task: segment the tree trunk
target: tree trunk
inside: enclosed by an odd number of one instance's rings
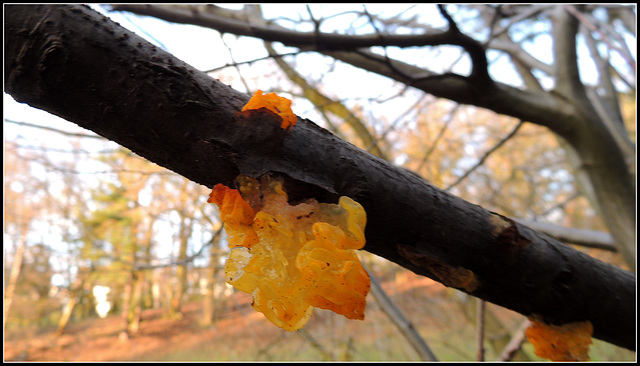
[[[3,329],[6,330],[6,325],[11,306],[14,296],[16,285],[19,278],[27,240],[26,236],[29,225],[28,223],[22,223],[21,228],[21,233],[18,245],[14,254],[8,284],[5,291],[4,298],[4,308]]]
[[[74,283],[70,285],[68,293],[69,295],[69,301],[66,303],[62,312],[61,319],[59,320],[58,327],[56,333],[57,336],[61,336],[64,332],[70,320],[76,305],[81,297],[85,286],[85,275],[83,270],[79,270],[77,274]]]
[[[187,258],[188,240],[191,235],[192,229],[192,220],[188,217],[184,209],[178,211],[181,217],[178,237],[179,245],[179,251],[177,261],[179,263],[176,267],[176,271],[177,283],[173,301],[172,302],[171,314],[176,315],[180,313],[183,300],[188,288],[188,265],[184,262]]]
[[[404,267],[475,296],[553,324],[587,320],[593,324],[595,337],[629,348],[635,348],[635,275],[592,258],[514,221],[442,191],[403,169],[398,168],[341,140],[309,121],[301,118],[290,132],[280,129],[280,117],[264,109],[238,113],[249,97],[211,78],[84,6],[9,6],[5,7],[5,70],[6,90],[17,100],[51,112],[127,147],[141,156],[208,187],[220,183],[231,185],[239,174],[256,177],[266,174],[283,176],[292,202],[312,197],[324,202],[335,202],[340,195],[349,196],[363,205],[368,215],[366,250],[393,261]]]
[[[61,336],[66,328],[69,322],[74,309],[77,302],[77,298],[76,294],[69,292],[71,293],[70,297],[68,301],[65,305],[58,326],[56,333],[57,336]]]
[[[211,245],[209,249],[209,267],[207,268],[205,277],[206,281],[203,297],[203,306],[202,317],[200,323],[205,326],[209,326],[213,324],[215,311],[216,299],[214,293],[214,286],[216,282],[216,275],[218,271],[218,241],[217,241]]]
[[[123,294],[121,320],[121,329],[119,335],[119,342],[125,342],[129,340],[130,336],[131,313],[133,296],[133,281],[134,277],[133,272],[130,272],[127,281],[125,282]]]
[[[133,276],[134,281],[133,294],[133,314],[131,323],[129,327],[131,334],[136,334],[139,329],[141,321],[142,306],[143,306],[142,296],[143,284],[145,280],[145,271],[134,271]]]

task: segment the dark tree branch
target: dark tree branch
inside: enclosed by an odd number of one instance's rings
[[[417,35],[385,35],[387,43],[381,41],[378,35],[357,36],[333,34],[331,40],[323,39],[324,43],[317,43],[319,39],[315,32],[302,33],[275,26],[266,26],[263,19],[241,19],[237,12],[216,8],[217,15],[168,6],[136,5],[113,5],[114,10],[135,12],[136,14],[152,16],[172,22],[198,25],[224,32],[232,32],[228,26],[231,21],[237,26],[235,34],[253,36],[267,40],[276,41],[308,51],[309,47],[324,46],[316,51],[361,68],[393,79],[439,97],[453,100],[459,103],[474,105],[542,125],[567,138],[573,133],[575,111],[574,106],[562,99],[541,93],[524,91],[507,85],[491,81],[487,76],[486,57],[482,44],[459,32],[457,25],[444,9],[441,13],[445,18],[449,16],[451,28],[446,32]],[[473,70],[469,77],[449,73],[438,75],[418,67],[372,53],[365,47],[394,45],[400,47],[445,45],[460,45],[470,54]],[[271,29],[273,34],[247,32],[252,29]]]
[[[580,229],[565,227],[531,220],[519,219],[514,220],[537,231],[542,232],[560,241],[591,248],[596,248],[609,251],[617,251],[614,241],[610,234],[601,231]]]
[[[535,123],[549,128],[560,135],[570,139],[574,133],[575,119],[576,112],[574,106],[562,99],[556,98],[546,93],[526,91],[504,84],[495,82],[490,87],[482,87],[474,83],[468,78],[454,74],[434,74],[418,67],[394,60],[391,67],[385,57],[363,49],[359,49],[354,52],[342,51],[323,51],[322,53],[344,62],[387,77],[414,87],[425,92],[441,98],[449,99],[459,103],[473,105],[491,110],[497,113],[512,116],[522,120]]]
[[[231,185],[239,174],[257,177],[266,174],[283,176],[292,201],[312,197],[325,202],[335,201],[338,196],[348,196],[363,204],[368,216],[366,250],[393,261],[404,267],[475,296],[527,315],[535,315],[552,324],[589,320],[594,325],[594,337],[629,348],[635,348],[635,275],[588,256],[514,221],[439,190],[413,174],[394,166],[343,141],[309,121],[302,119],[288,132],[281,130],[278,116],[264,109],[238,113],[249,97],[213,79],[86,7],[80,6],[5,6],[5,69],[6,91],[19,101],[49,111],[125,146],[140,155],[196,182],[211,187],[217,183]]]
[[[223,33],[231,33],[243,36],[249,36],[259,38],[271,42],[280,42],[288,46],[301,47],[314,45],[322,49],[350,49],[377,46],[391,46],[404,47],[446,45],[466,45],[469,41],[463,37],[454,37],[448,32],[424,34],[394,35],[382,34],[360,35],[356,36],[331,33],[325,33],[317,31],[311,32],[301,32],[288,30],[280,27],[257,25],[231,18],[218,16],[212,13],[199,12],[195,13],[186,9],[157,5],[135,5],[121,4],[112,6],[115,11],[128,11],[155,17],[178,23],[188,23],[216,29]]]
[[[140,14],[152,16],[172,22],[198,25],[215,29],[223,33],[227,32],[239,35],[255,37],[271,42],[280,42],[288,46],[301,47],[312,47],[317,50],[350,50],[378,46],[389,46],[406,47],[452,45],[461,46],[469,55],[472,61],[472,71],[470,77],[475,83],[488,84],[492,82],[488,73],[488,64],[482,44],[459,31],[457,25],[442,6],[439,7],[441,13],[449,23],[449,30],[445,32],[406,35],[400,34],[386,34],[377,32],[370,35],[347,35],[332,33],[321,33],[318,28],[312,32],[300,32],[288,30],[282,27],[261,25],[239,20],[235,18],[219,16],[209,12],[194,12],[187,9],[157,5],[134,5],[123,4],[112,6],[115,11],[128,11]]]
[[[555,69],[555,90],[565,97],[575,101],[583,103],[587,101],[586,93],[580,77],[577,61],[576,36],[578,31],[578,20],[569,13],[566,6],[557,6],[552,13],[552,16],[555,20],[552,30],[553,40],[553,54]]]
[[[447,21],[449,25],[449,29],[446,33],[450,35],[452,40],[453,39],[457,41],[453,44],[462,46],[469,55],[472,62],[472,71],[469,77],[472,81],[479,83],[483,86],[487,86],[493,84],[488,72],[488,62],[487,60],[484,46],[479,42],[461,32],[453,19],[446,10],[444,5],[439,4],[438,8],[441,14]]]

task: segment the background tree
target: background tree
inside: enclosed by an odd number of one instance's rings
[[[64,56],[64,50],[62,54],[57,53],[61,49],[54,47],[50,50],[53,52],[47,52],[46,55],[53,57],[53,60],[56,60],[58,56]],[[163,157],[158,155],[156,155],[155,158],[164,163],[169,165],[173,165],[176,166],[171,162],[172,158]],[[159,138],[164,133],[164,129],[152,128],[151,130],[156,137]],[[162,72],[165,73],[171,74],[171,72],[177,73],[175,74],[177,75],[181,73],[177,72],[175,68],[165,69],[166,68],[161,68],[161,70],[166,70]],[[373,243],[372,241],[373,246],[369,247],[375,249],[376,247],[376,240],[382,241],[382,239],[386,236],[382,235],[381,234],[380,238],[373,237]],[[102,133],[107,134],[111,134],[114,132],[110,132],[108,129],[104,129],[107,127],[98,126],[100,127],[95,127],[98,128],[101,132]],[[117,140],[126,139],[124,140],[128,139],[122,135],[118,136],[117,134],[112,134],[113,137],[119,139]],[[186,98],[188,99],[180,99],[182,100],[186,100],[187,104],[192,103],[198,98],[192,99]],[[109,102],[108,98],[103,100],[103,102],[107,105],[114,105]],[[399,176],[403,177],[404,179],[408,179],[409,176],[399,173]],[[236,98],[238,97],[234,97],[232,93],[227,95],[231,98]],[[115,74],[117,74],[119,70],[115,69],[112,69]],[[236,137],[237,142],[242,145],[244,143],[240,140],[239,139],[238,141]],[[188,130],[186,135],[185,133],[185,137],[189,138],[189,134]],[[195,176],[199,175],[192,172],[191,171],[191,175]],[[82,119],[87,117],[85,115],[81,118],[78,115],[79,119]],[[160,118],[153,120],[155,121],[159,121],[162,119]],[[197,101],[192,105],[199,105]],[[373,203],[369,206],[374,207],[376,206]],[[395,260],[399,260],[401,261],[402,260],[396,257],[395,256]],[[153,153],[153,151],[146,150],[148,151],[145,152],[149,153],[149,152]],[[221,166],[223,172],[225,168],[223,165],[222,168]],[[122,38],[122,40],[123,40],[130,36],[126,36],[128,37]],[[222,113],[224,113],[224,109],[221,109]],[[38,102],[33,102],[31,103],[38,104]],[[142,106],[137,106],[136,104],[136,107],[144,107]],[[214,182],[215,180],[220,178],[214,178]],[[386,255],[390,255],[390,253],[386,253]],[[141,44],[140,47],[144,47]],[[65,57],[61,58],[65,60]],[[232,101],[231,104],[235,104]],[[136,141],[130,141],[133,143]],[[375,213],[375,210],[371,211]],[[325,190],[326,188],[328,186],[325,186]],[[239,103],[235,103],[236,104],[241,104]],[[140,148],[140,145],[137,146]],[[17,79],[13,79],[14,81]],[[411,181],[409,178],[409,182]],[[375,215],[373,218],[375,219]],[[170,70],[172,71],[167,71]],[[163,75],[166,76],[168,75]],[[16,85],[18,84],[13,84]],[[173,84],[176,85],[178,84]],[[46,89],[46,84],[45,87]],[[96,89],[99,90],[101,89]],[[220,116],[223,117],[225,116]],[[155,153],[157,154],[158,152]],[[201,179],[203,178],[198,178]],[[229,178],[224,178],[227,179]]]
[[[30,324],[34,323],[46,325],[54,321],[48,314],[59,305],[56,299],[52,299],[48,296],[51,278],[54,274],[49,261],[52,253],[49,247],[40,242],[41,238],[31,235],[33,226],[46,226],[48,213],[51,213],[52,200],[46,194],[44,188],[49,184],[45,179],[36,179],[29,174],[33,165],[21,163],[21,159],[15,154],[16,146],[12,144],[4,145],[5,165],[5,173],[17,179],[4,182],[5,209],[12,214],[6,216],[4,222],[5,243],[4,248],[6,286],[4,294],[4,309],[3,330],[6,326],[8,317],[12,315],[21,320],[21,324]],[[26,304],[34,305],[28,310],[24,309]]]
[[[386,18],[383,13],[371,15],[365,7],[359,16],[369,19],[373,34],[350,35],[344,30],[331,34],[323,32],[324,19],[309,12],[306,19],[299,21],[282,19],[266,20],[253,6],[237,11],[211,6],[139,6],[121,5],[114,8],[154,16],[168,21],[199,25],[225,32],[275,41],[307,51],[316,51],[365,70],[382,75],[435,96],[481,107],[549,128],[561,139],[571,158],[581,189],[607,225],[627,263],[633,269],[635,265],[635,146],[623,121],[619,99],[619,93],[635,93],[635,60],[624,37],[635,36],[635,27],[624,20],[635,17],[633,6],[561,6],[529,5],[453,7],[455,11],[450,14],[445,6],[437,7],[447,24],[444,31],[423,22],[418,16],[408,20],[400,14]],[[389,47],[443,46],[454,45],[467,55],[470,64],[467,76],[452,72],[438,72],[422,65],[408,64],[405,57],[389,55]],[[522,81],[519,85],[510,85],[500,81],[501,75],[492,75],[488,56],[494,50],[507,57]],[[598,77],[591,86],[581,74],[578,63],[578,53],[581,42],[586,43]],[[528,50],[530,43],[543,35],[551,38],[550,52],[554,61],[544,59]],[[532,24],[539,24],[548,31],[539,36],[533,29]],[[314,32],[298,31],[302,24],[312,24]],[[376,46],[384,47],[382,55],[371,50]],[[405,30],[403,34],[396,33],[398,28]],[[294,24],[288,28],[281,25],[285,23]]]

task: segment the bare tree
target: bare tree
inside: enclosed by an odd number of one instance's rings
[[[280,129],[280,117],[265,110],[238,113],[249,97],[211,78],[84,6],[6,6],[5,40],[6,48],[5,70],[6,90],[17,100],[47,110],[121,144],[148,159],[208,187],[220,182],[230,186],[239,174],[257,177],[266,174],[283,176],[292,201],[313,197],[325,202],[346,194],[364,205],[368,215],[366,250],[395,262],[408,269],[478,297],[554,324],[588,320],[594,325],[594,336],[628,348],[635,348],[635,275],[590,257],[514,221],[439,190],[417,176],[362,151],[302,118],[290,132]],[[549,128],[579,130],[567,126],[589,118],[564,96],[528,93],[490,80],[482,46],[460,32],[445,11],[451,29],[434,37],[424,36],[423,44],[455,43],[465,48],[475,62],[471,76],[444,75],[410,82],[427,90],[436,89],[463,102],[496,106],[503,114],[509,110],[527,121],[544,112]],[[627,167],[622,164],[625,176],[608,189],[634,197]],[[359,36],[350,41],[350,47],[361,47],[388,42],[374,36],[365,41]],[[580,130],[576,138],[584,140],[573,147],[588,150],[586,143],[595,144],[593,132]],[[609,174],[620,173],[621,149],[614,150]],[[314,39],[327,47],[339,44],[321,37]],[[406,44],[416,44],[414,37],[398,37]],[[515,110],[518,103],[524,103],[533,110]],[[618,201],[617,214],[630,204]],[[612,140],[609,133],[604,137],[600,147]],[[347,51],[326,51],[347,57]],[[593,163],[603,170],[602,159]]]
[[[173,6],[117,5],[114,9],[131,11],[138,14],[153,16],[173,22],[199,25],[224,32],[255,37],[307,50],[313,50],[360,68],[385,76],[438,97],[485,108],[548,128],[565,142],[583,191],[608,227],[629,267],[635,270],[635,146],[625,128],[620,111],[616,82],[635,90],[635,60],[611,22],[599,20],[594,14],[598,7],[565,5],[478,6],[479,19],[488,34],[486,42],[481,42],[465,34],[444,5],[437,8],[448,23],[446,31],[416,23],[412,28],[422,32],[415,34],[395,34],[379,31],[374,34],[354,35],[321,32],[322,19],[311,19],[315,24],[315,32],[302,32],[285,28],[263,18],[260,12],[248,6],[240,12],[213,6]],[[416,47],[458,45],[469,57],[472,63],[470,75],[464,76],[450,72],[440,73],[372,52],[369,48],[376,46]],[[529,22],[535,18],[544,18],[551,26],[553,64],[549,64],[539,60],[510,36],[509,29],[522,22]],[[488,50],[495,50],[506,54],[515,66],[524,84],[523,89],[495,81],[489,73]],[[577,60],[577,37],[582,37],[587,43],[598,72],[598,87],[590,86],[582,82]],[[599,9],[607,12],[608,20],[635,16],[633,7],[613,5]],[[615,52],[622,55],[630,72],[617,71],[609,55]],[[552,78],[554,86],[548,90],[543,87],[543,78]],[[623,22],[625,31],[635,36],[635,28],[631,29]],[[597,46],[606,46],[607,55],[600,54]],[[375,18],[380,22],[391,22],[395,20]]]

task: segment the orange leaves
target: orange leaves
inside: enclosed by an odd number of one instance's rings
[[[287,195],[282,186],[282,181],[265,179],[261,182],[243,176],[239,181],[241,193],[251,195],[254,208],[242,197],[239,191],[218,185],[214,188],[209,201],[219,205],[229,238],[240,246],[233,249],[225,267],[227,281],[239,290],[252,294],[254,308],[264,314],[266,318],[283,329],[291,331],[299,329],[309,320],[313,306],[331,310],[350,319],[364,319],[366,296],[370,288],[369,277],[354,251],[365,245],[364,230],[367,215],[361,205],[347,197],[341,197],[338,204],[325,204],[312,200],[293,206],[288,204]],[[262,194],[261,202],[256,202],[257,190]],[[259,206],[260,211],[252,215],[255,207]],[[245,238],[258,238],[257,242]]]
[[[588,353],[590,344],[592,343],[591,336],[593,332],[593,328],[591,322],[587,321],[564,324],[560,326],[550,325],[530,319],[532,324],[527,328],[526,333],[528,339],[534,346],[535,354],[540,357],[555,361],[585,361],[589,359]]]
[[[297,121],[297,117],[293,112],[291,108],[291,101],[283,97],[279,97],[274,93],[263,94],[262,90],[258,90],[241,110],[244,111],[254,109],[265,108],[279,115],[282,119],[282,128],[287,129],[294,126]]]

